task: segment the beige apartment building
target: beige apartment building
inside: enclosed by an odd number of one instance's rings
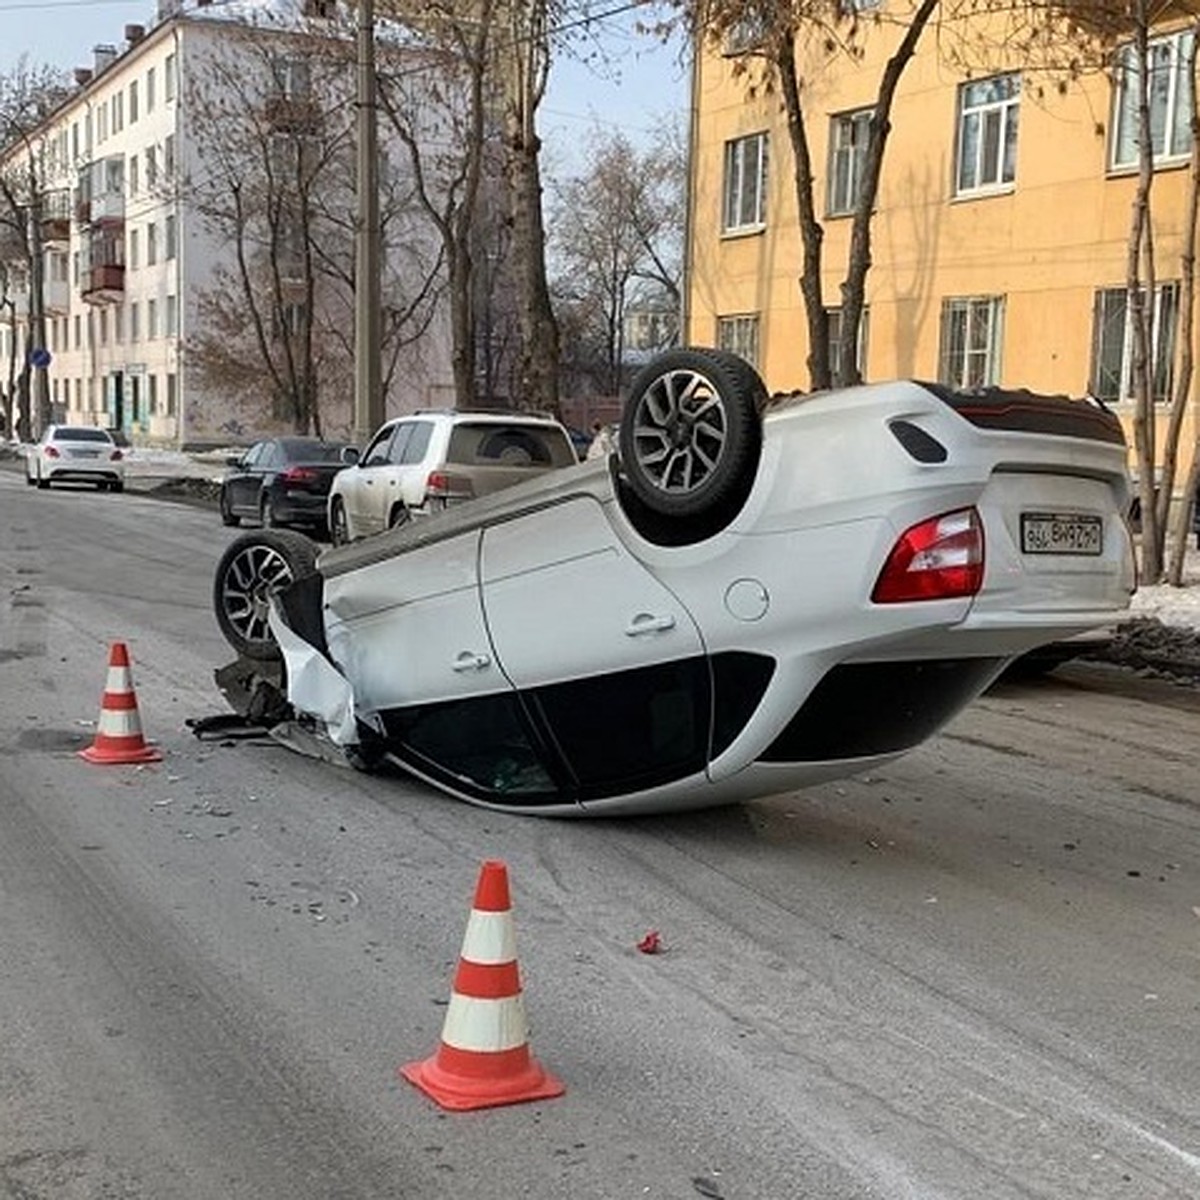
[[[865,378],[917,377],[963,387],[997,384],[1054,393],[1098,395],[1130,418],[1132,346],[1127,316],[1126,259],[1137,163],[1131,79],[1120,50],[1113,63],[1064,85],[997,49],[989,63],[969,72],[949,62],[932,27],[899,83],[873,226],[873,263],[866,284],[867,314],[857,350]],[[750,95],[738,73],[739,55],[707,45],[695,65],[687,339],[737,350],[758,366],[771,390],[807,389],[807,332],[798,281],[802,263],[790,146],[781,105],[772,94]],[[832,312],[831,351],[839,354],[837,313],[871,107],[883,65],[897,46],[909,0],[878,0],[889,21],[862,23],[860,66],[815,44],[801,55],[818,215],[825,227],[823,293]],[[1153,294],[1156,394],[1164,414],[1178,358],[1180,262],[1190,147],[1188,120],[1191,26],[1183,20],[1165,22],[1154,36],[1151,97],[1156,171],[1152,203],[1157,282]],[[1182,444],[1190,448],[1197,416],[1193,398]]]

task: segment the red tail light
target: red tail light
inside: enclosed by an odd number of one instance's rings
[[[978,512],[972,507],[941,515],[915,525],[902,534],[889,555],[872,592],[874,603],[893,603],[965,597],[975,595],[981,587],[984,569],[984,531]]]
[[[49,458],[56,458],[60,457],[60,452],[52,445],[45,446],[45,455]]]
[[[279,477],[287,485],[308,484],[313,482],[318,478],[318,474],[314,469],[301,466],[291,466],[284,470]]]
[[[471,498],[475,494],[470,479],[441,471],[434,471],[429,474],[426,481],[427,495],[431,498],[447,500],[458,500]]]

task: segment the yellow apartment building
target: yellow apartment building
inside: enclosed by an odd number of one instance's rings
[[[1126,419],[1132,415],[1125,265],[1137,168],[1133,87],[1119,62],[1058,89],[1057,80],[1006,58],[997,38],[989,65],[967,70],[950,62],[932,25],[897,88],[872,232],[872,266],[866,282],[866,316],[858,351],[864,379],[915,377],[965,387],[990,384],[1104,398]],[[793,179],[793,158],[781,102],[773,95],[750,96],[734,55],[708,45],[698,50],[694,70],[686,339],[737,351],[757,365],[770,390],[808,389],[807,330],[799,284],[802,256]],[[861,66],[817,47],[799,54],[818,215],[824,227],[823,287],[826,305],[837,312],[870,112],[883,65],[898,43],[911,0],[877,0],[892,22],[863,22]],[[1154,299],[1158,409],[1164,419],[1179,352],[1180,249],[1189,171],[1189,28],[1183,20],[1157,29],[1153,44],[1152,113],[1156,137],[1152,209],[1157,278]],[[1196,387],[1180,446],[1186,468],[1197,420]],[[839,353],[836,314],[831,326],[831,353]],[[861,12],[873,0],[852,0]]]

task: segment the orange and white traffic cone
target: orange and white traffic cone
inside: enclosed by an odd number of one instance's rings
[[[556,1097],[565,1093],[564,1084],[546,1072],[531,1055],[517,961],[506,864],[490,859],[482,865],[438,1050],[430,1058],[400,1067],[400,1073],[444,1109],[461,1111]]]
[[[86,761],[99,764],[124,764],[160,761],[163,754],[146,742],[143,736],[136,698],[131,678],[128,652],[124,642],[115,642],[111,646],[107,678],[96,735],[91,746],[78,752]]]

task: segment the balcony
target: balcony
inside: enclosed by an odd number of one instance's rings
[[[41,217],[41,238],[43,245],[65,245],[69,242],[71,209],[69,192],[64,191],[48,192],[43,198]]]
[[[119,301],[124,295],[124,286],[125,266],[120,264],[97,264],[91,266],[82,282],[82,295],[85,302],[93,304],[103,304]]]
[[[124,195],[120,192],[111,191],[92,196],[90,207],[90,224],[95,225],[120,223],[124,221]]]

